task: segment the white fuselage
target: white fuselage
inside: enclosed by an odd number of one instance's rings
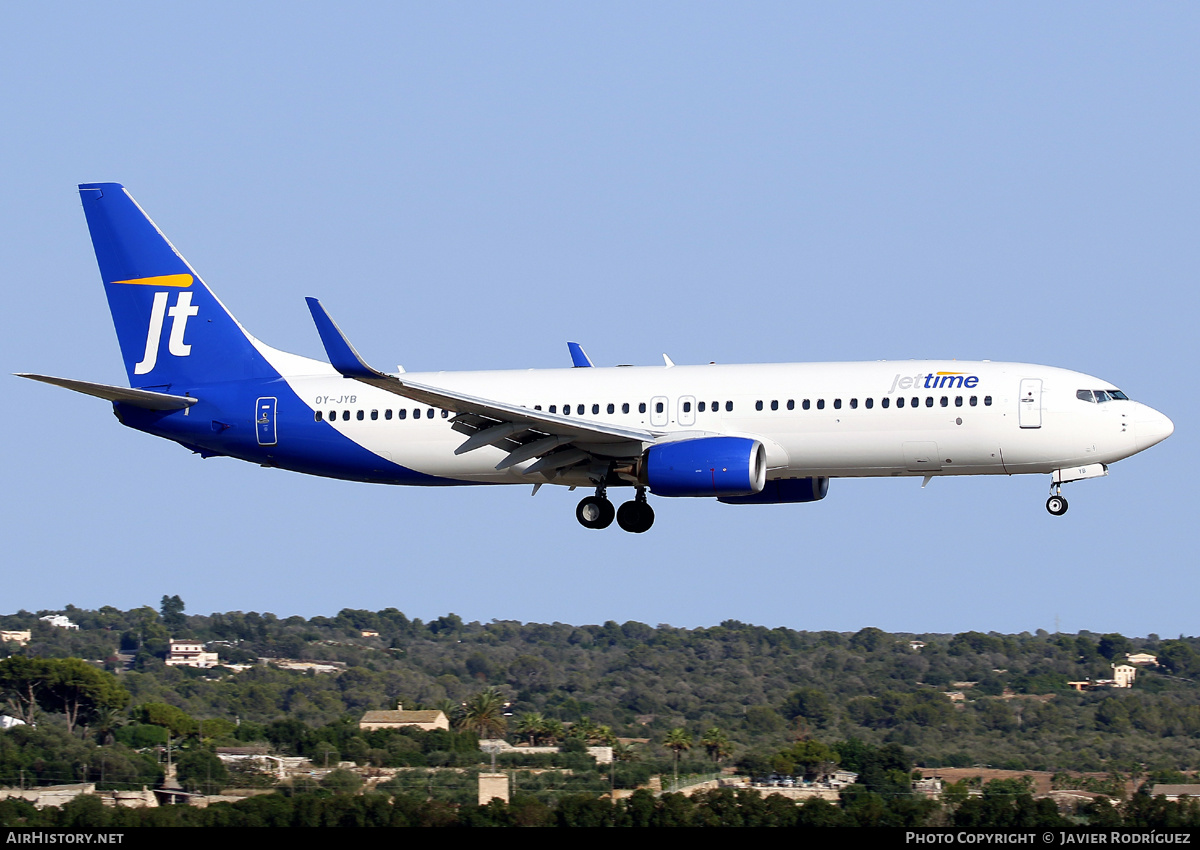
[[[1112,463],[1151,446],[1172,433],[1171,420],[1145,405],[1125,399],[1098,402],[1079,399],[1079,391],[1114,390],[1110,382],[1066,369],[1018,363],[938,361],[884,361],[880,362],[592,368],[514,371],[407,373],[402,377],[425,384],[591,421],[670,432],[669,440],[716,435],[752,437],[767,449],[768,478],[1047,473],[1066,467]],[[527,483],[545,479],[522,473],[531,462],[496,471],[506,451],[492,446],[456,456],[464,435],[450,429],[451,414],[339,376],[323,364],[310,360],[316,374],[285,378],[299,398],[346,437],[386,459],[425,474],[464,482]],[[629,445],[586,445],[593,454],[628,455]],[[557,484],[587,484],[579,474],[553,479]]]

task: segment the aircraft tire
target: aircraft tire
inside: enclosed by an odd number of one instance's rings
[[[634,500],[624,503],[617,512],[617,523],[624,530],[631,533],[644,533],[654,524],[654,511],[646,502]]]
[[[609,500],[594,496],[590,496],[583,499],[578,503],[576,513],[577,519],[585,528],[594,529],[602,529],[608,527],[612,522],[616,513],[615,509]]]
[[[1061,516],[1067,512],[1068,507],[1068,503],[1066,499],[1060,496],[1052,496],[1047,500],[1046,507],[1050,515]]]

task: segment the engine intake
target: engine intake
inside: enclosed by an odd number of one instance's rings
[[[766,451],[762,443],[755,439],[736,437],[708,437],[660,444],[650,447],[644,455],[642,467],[645,482],[655,495],[684,497],[753,495],[761,491],[766,483]]]

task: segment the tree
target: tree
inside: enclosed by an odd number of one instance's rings
[[[535,745],[538,739],[543,733],[545,723],[545,719],[540,712],[525,712],[520,717],[515,731],[522,736],[527,737],[528,741],[531,746]]]
[[[160,610],[163,623],[167,628],[173,632],[180,630],[186,626],[186,619],[184,615],[185,603],[177,594],[169,597],[165,595],[162,597]]]
[[[135,714],[139,722],[160,726],[167,728],[172,736],[179,737],[189,735],[196,731],[197,725],[195,720],[177,707],[163,703],[146,703],[137,707]]]
[[[0,691],[3,695],[9,711],[17,718],[30,725],[34,724],[37,711],[39,707],[39,697],[48,684],[50,676],[48,663],[46,659],[15,656],[0,661]]]
[[[65,714],[68,732],[81,723],[87,724],[105,709],[119,710],[127,706],[130,696],[112,675],[96,668],[77,658],[53,659],[30,659],[13,657],[0,662],[0,689],[4,692],[9,708],[27,723],[33,723],[36,709]]]
[[[677,727],[669,732],[664,740],[664,746],[672,751],[674,766],[674,779],[677,786],[678,783],[678,764],[681,753],[691,749],[693,741],[691,734],[681,727]]]
[[[131,699],[128,692],[118,684],[114,676],[96,668],[79,659],[69,658],[51,660],[52,677],[47,695],[47,707],[65,714],[69,733],[79,723],[88,724],[104,709],[123,709]]]
[[[224,764],[214,752],[207,748],[197,748],[183,752],[176,761],[177,779],[189,790],[211,795],[218,793],[228,779],[228,772]]]
[[[705,748],[710,758],[718,765],[723,757],[727,757],[731,751],[731,745],[725,733],[717,727],[713,727],[703,734],[700,742]]]
[[[459,731],[474,732],[482,738],[493,738],[502,736],[507,726],[503,714],[506,701],[502,693],[494,688],[488,688],[470,698],[465,705],[463,715],[459,722]]]

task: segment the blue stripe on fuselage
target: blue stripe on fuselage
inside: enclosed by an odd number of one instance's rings
[[[178,442],[190,448],[308,474],[354,481],[404,485],[448,486],[478,483],[426,475],[382,458],[341,433],[328,422],[315,422],[312,410],[302,402],[284,379],[261,381],[239,381],[173,388],[176,393],[189,395],[200,400],[187,410],[162,412],[142,409],[119,403],[114,404],[123,425]],[[276,397],[277,445],[259,446],[254,416],[257,398]]]

